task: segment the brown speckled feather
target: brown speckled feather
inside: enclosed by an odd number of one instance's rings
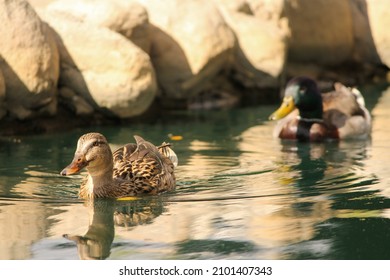
[[[119,181],[122,187],[128,186],[132,191],[129,190],[130,193],[138,194],[151,193],[155,194],[164,191],[169,191],[175,189],[175,180],[173,163],[165,156],[151,143],[136,135],[135,137],[137,144],[128,144],[114,152],[113,156],[114,160],[114,172],[113,177]]]
[[[138,136],[134,136],[136,143],[127,144],[112,153],[106,140],[100,133],[90,133],[80,137],[74,161],[61,174],[66,175],[70,172],[74,173],[75,164],[79,164],[79,157],[88,170],[88,175],[81,184],[79,195],[82,198],[98,198],[109,197],[114,198],[128,196],[134,196],[146,194],[157,194],[162,192],[174,190],[176,183],[174,172],[174,168],[177,161],[176,154],[168,147],[171,145],[164,143],[162,146],[158,147]]]

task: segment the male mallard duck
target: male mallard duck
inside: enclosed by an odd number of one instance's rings
[[[285,89],[283,102],[279,109],[270,116],[270,120],[280,120],[274,131],[274,135],[282,139],[296,139],[304,141],[321,141],[327,139],[333,139],[366,138],[370,135],[371,129],[371,117],[365,106],[363,97],[357,89],[351,89],[346,87],[340,83],[334,83],[335,90],[327,93],[320,93],[315,81],[306,77],[298,77],[289,81]]]
[[[101,133],[88,133],[79,138],[73,161],[61,173],[63,176],[70,175],[78,172],[85,167],[88,169],[88,175],[81,185],[79,195],[82,198],[100,198],[107,197],[116,198],[126,196],[135,196],[143,194],[156,194],[161,192],[173,190],[175,187],[175,181],[174,168],[177,163],[177,158],[175,153],[169,148],[169,144],[164,143],[158,148],[149,142],[138,136],[134,136],[137,144],[128,144],[118,149],[113,154],[106,139]]]

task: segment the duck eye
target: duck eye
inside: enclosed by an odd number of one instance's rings
[[[306,87],[301,87],[299,90],[299,94],[302,94],[306,92]]]
[[[93,141],[93,146],[99,146],[100,142],[99,141],[95,141],[94,143]]]

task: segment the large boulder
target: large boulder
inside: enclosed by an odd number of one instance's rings
[[[20,119],[26,119],[41,114],[50,114],[52,115],[56,113],[56,88],[59,75],[59,60],[58,51],[53,38],[51,37],[46,24],[42,22],[34,10],[27,1],[21,0],[16,0],[10,1],[0,0],[0,20],[1,24],[0,33],[1,42],[0,47],[0,54],[5,60],[0,60],[0,64],[6,83],[6,91],[7,107],[10,113]]]
[[[288,29],[286,20],[280,18],[280,14],[271,18],[267,18],[260,15],[256,16],[250,5],[245,1],[234,1],[214,0],[218,2],[226,20],[235,33],[238,43],[235,53],[235,60],[234,62],[236,73],[235,77],[241,80],[245,85],[262,87],[269,86],[277,86],[278,82],[278,78],[281,74],[284,68],[286,58]]]
[[[245,0],[245,1],[250,8],[250,10],[254,15],[255,16],[262,19],[263,20],[268,21],[272,21],[278,24],[283,16],[282,15],[284,10],[285,0],[271,0],[273,1],[267,0]],[[285,25],[284,21],[282,24]]]
[[[190,0],[139,0],[147,9],[151,26],[150,34],[151,42],[151,48],[150,55],[154,65],[159,83],[163,90],[165,97],[176,99],[186,99],[203,91],[210,86],[209,82],[213,80],[220,72],[231,64],[233,52],[236,41],[233,33],[214,3],[207,0],[194,1]]]
[[[5,94],[5,80],[1,70],[0,68],[0,119],[4,117],[6,115],[7,109],[6,111]],[[0,62],[2,60],[1,56],[0,58]]]
[[[381,63],[380,59],[378,55],[377,49],[374,42],[371,28],[377,28],[378,26],[372,24],[368,15],[367,4],[367,0],[350,0],[350,6],[353,19],[353,31],[355,42],[354,50],[353,55],[353,60],[360,64],[371,65],[377,65]],[[375,19],[377,15],[373,15]],[[383,29],[381,24],[379,27]],[[373,1],[376,3],[379,1]],[[387,32],[385,35],[387,36]],[[387,17],[383,18],[386,19]]]
[[[387,29],[390,25],[390,2],[386,0],[372,0],[368,1],[365,1],[364,5],[366,5],[367,13],[371,29],[371,33],[368,33],[368,36],[372,36],[373,40],[375,44],[376,50],[382,63],[390,67],[390,33]]]
[[[148,55],[123,36],[104,27],[99,27],[86,22],[81,22],[54,12],[42,12],[41,16],[48,22],[55,32],[61,58],[61,66],[60,85],[69,88],[86,100],[97,109],[120,118],[128,118],[142,114],[148,109],[155,97],[157,89],[154,71]]]
[[[77,21],[87,22],[100,27],[106,27],[121,34],[130,40],[146,52],[150,51],[149,26],[148,15],[145,8],[135,0],[62,0],[58,0],[48,5],[47,10],[65,14],[79,20]]]
[[[288,19],[291,32],[291,38],[289,42],[289,50],[288,57],[292,62],[305,63],[312,63],[327,66],[332,66],[339,65],[346,61],[350,60],[354,47],[353,20],[349,1],[329,0],[319,0],[315,1],[309,0],[287,0],[284,7],[285,15]]]

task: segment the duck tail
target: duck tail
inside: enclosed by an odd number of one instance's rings
[[[157,156],[157,154],[162,155],[170,159],[174,166],[175,167],[177,167],[178,163],[178,158],[175,152],[170,148],[171,144],[165,142],[161,145],[157,147],[142,138],[142,137],[135,135],[134,137],[138,146],[137,151],[141,152],[142,151],[153,151]]]
[[[174,166],[176,168],[178,164],[178,158],[176,154],[171,148],[171,144],[169,143],[163,142],[158,148],[159,152],[165,156],[170,159]]]
[[[358,103],[361,107],[365,107],[365,101],[363,96],[359,90],[357,88],[353,87],[352,89],[351,87],[351,91],[354,95]]]

